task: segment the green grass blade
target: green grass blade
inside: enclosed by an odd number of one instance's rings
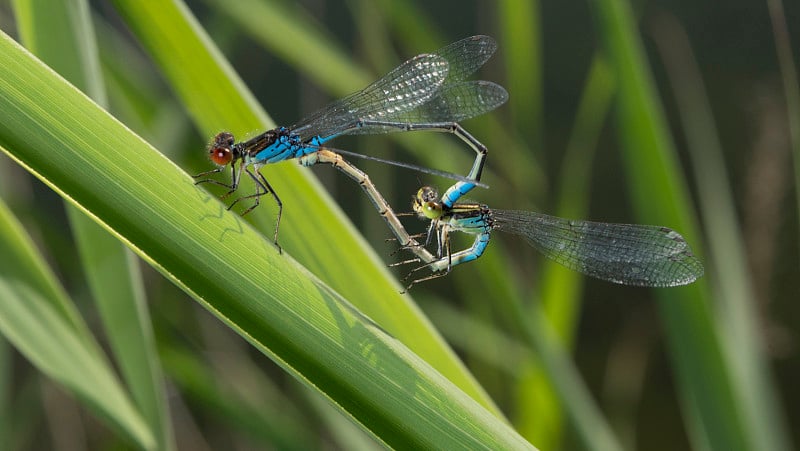
[[[597,14],[598,26],[618,82],[618,117],[619,133],[624,145],[624,158],[634,206],[642,222],[666,225],[681,232],[696,251],[700,249],[700,243],[692,215],[688,194],[679,172],[674,149],[660,109],[629,5],[623,0],[600,0],[592,2]],[[658,291],[660,309],[685,406],[689,409],[688,420],[698,423],[686,425],[696,444],[708,443],[712,449],[727,450],[752,449],[752,434],[742,416],[743,406],[734,391],[730,367],[726,363],[712,316],[707,279],[702,279],[691,286]]]
[[[157,358],[138,263],[122,244],[76,208],[67,203],[67,212],[87,278],[106,330],[111,346],[134,399],[157,439],[159,449],[174,449]],[[106,97],[98,62],[94,31],[89,17],[88,4],[84,1],[65,2],[17,0],[15,4],[24,44],[40,58],[99,103],[105,105]]]
[[[541,150],[544,142],[543,111],[542,36],[540,17],[541,11],[538,1],[524,0],[510,0],[498,3],[499,22],[502,31],[501,44],[504,55],[508,91],[513,94],[508,101],[512,122],[516,130],[523,131],[525,141],[532,150]]]
[[[714,282],[720,304],[718,310],[719,323],[729,360],[734,370],[732,374],[745,407],[743,411],[754,437],[753,442],[769,450],[790,450],[784,424],[777,407],[777,398],[771,385],[768,364],[762,351],[766,346],[759,332],[757,305],[745,255],[744,240],[739,229],[731,187],[726,173],[722,149],[706,92],[686,34],[674,18],[662,17],[654,26],[656,40],[671,79],[694,166],[694,174],[698,189],[703,221],[706,227],[710,261],[714,262],[710,276]]]
[[[425,5],[409,0],[379,0],[371,2],[382,11],[381,16],[390,24],[395,34],[400,38],[398,43],[407,54],[413,54],[413,50],[420,49],[434,49],[445,41],[442,28],[431,15]]]
[[[269,166],[263,170],[286,205],[281,225],[281,244],[287,252],[414,351],[481,403],[496,411],[492,402],[409,298],[399,294],[399,286],[392,279],[383,262],[373,252],[306,170],[291,161]],[[144,2],[118,0],[116,3],[132,28],[167,76],[199,127],[209,136],[224,128],[240,134],[264,129],[275,124],[262,119],[266,116],[194,20],[190,14],[180,3],[167,5]],[[251,213],[267,233],[271,235],[275,213],[267,206],[272,203],[267,199],[265,207]],[[206,154],[198,148],[198,156]]]
[[[587,217],[590,195],[590,183],[594,151],[609,108],[614,88],[613,77],[607,63],[600,57],[595,57],[589,72],[586,85],[578,108],[572,133],[564,155],[561,171],[559,175],[558,204],[555,215],[567,218],[580,218]],[[539,298],[544,313],[565,350],[572,349],[575,338],[576,323],[583,291],[583,276],[552,261],[542,261]],[[520,396],[529,399],[522,405],[533,405],[538,407],[519,411],[520,421],[525,423],[523,435],[530,438],[537,437],[536,443],[548,449],[557,447],[561,440],[563,412],[556,403],[556,395],[539,367],[532,367],[520,381]]]
[[[341,449],[345,449],[355,451],[370,451],[382,449],[379,443],[367,436],[351,422],[344,417],[328,402],[308,390],[304,390],[303,394],[299,395],[303,397],[305,402],[309,404],[317,413],[320,418],[322,423],[326,425],[331,435]]]
[[[23,228],[10,213],[4,203],[0,202],[0,265],[0,329],[13,346],[42,372],[64,386],[121,433],[143,448],[154,448],[153,436],[117,380],[111,367],[75,311],[71,303],[41,259]]]
[[[82,262],[87,271],[87,278],[115,358],[133,399],[142,415],[157,438],[159,449],[174,449],[174,445],[159,361],[155,351],[154,338],[137,259],[128,249],[121,247],[121,243],[103,229],[75,207],[70,206],[68,212]]]
[[[566,350],[552,329],[541,308],[533,312],[526,311],[518,304],[514,307],[519,317],[528,319],[522,324],[526,341],[532,345],[536,352],[538,359],[548,376],[550,382],[566,409],[566,413],[570,418],[583,445],[587,449],[599,451],[610,450],[621,450],[622,448],[585,384]]]
[[[481,360],[511,377],[518,377],[521,372],[518,363],[533,357],[530,347],[512,338],[508,334],[491,324],[478,320],[451,306],[441,299],[436,300],[440,302],[429,302],[424,305],[425,311],[441,325],[440,330],[456,348],[468,353],[473,357]],[[537,437],[532,437],[531,442],[535,442],[545,450],[543,441]],[[531,400],[519,399],[520,404],[528,404]],[[465,329],[471,332],[465,335]],[[483,346],[488,342],[492,346]],[[502,348],[502,353],[495,352]],[[551,413],[545,411],[544,416]]]
[[[186,399],[212,413],[220,420],[228,424],[231,429],[242,431],[260,446],[265,448],[272,447],[285,450],[313,449],[315,445],[313,438],[295,419],[297,415],[288,398],[267,400],[253,399],[252,392],[244,396],[231,392],[230,387],[237,384],[237,381],[221,379],[212,369],[202,363],[194,354],[175,348],[167,348],[160,351],[166,372]]]
[[[552,389],[552,393],[563,408],[582,445],[588,449],[601,451],[622,449],[617,439],[593,398],[570,356],[549,323],[541,306],[529,310],[524,307],[520,297],[502,285],[491,285],[499,289],[504,288],[502,293],[492,293],[478,296],[481,300],[491,299],[503,312],[511,326],[511,330],[519,332],[521,336],[520,341],[524,343],[536,358],[535,363],[541,366],[541,373],[547,378],[546,382]],[[480,351],[473,349],[484,345],[488,342],[496,345],[490,349],[503,349],[503,355],[513,362],[527,362],[521,358],[528,357],[517,351],[504,340],[471,325],[465,325],[458,331],[461,336],[464,330],[471,330],[468,337],[453,337],[453,325],[448,325],[443,330],[449,332],[448,337],[456,343],[461,343],[465,350],[480,357]],[[543,415],[551,415],[551,407],[536,403],[535,408],[544,410]],[[515,388],[515,395],[530,388],[520,382]],[[503,277],[499,275],[482,276],[481,282]],[[526,402],[527,398],[514,396],[515,402]],[[524,369],[517,368],[518,376],[524,376]],[[538,442],[539,437],[532,437],[531,441],[542,447]],[[541,440],[551,438],[545,435]],[[479,292],[480,286],[474,289]]]
[[[532,447],[503,422],[355,309],[287,255],[282,254],[237,215],[225,211],[223,204],[193,185],[190,177],[4,35],[0,43],[0,142],[5,152],[60,194],[79,207],[253,345],[300,380],[323,393],[352,418],[386,444],[397,447],[528,449]]]
[[[14,431],[12,427],[15,423],[15,419],[12,415],[12,399],[11,395],[12,391],[12,376],[13,368],[11,356],[12,356],[11,347],[8,341],[4,337],[0,339],[0,436],[6,437],[6,443],[13,443],[14,439],[19,435],[18,431]]]
[[[795,186],[795,197],[800,211],[800,83],[791,45],[790,32],[782,0],[766,0],[770,16],[774,40],[778,58],[787,107],[788,122],[793,159]]]
[[[354,64],[345,50],[338,46],[332,37],[327,35],[311,17],[296,4],[289,5],[284,2],[245,0],[234,2],[229,2],[222,0],[203,0],[217,12],[228,15],[241,27],[242,31],[253,37],[264,47],[334,95],[345,95],[372,82],[372,75]],[[263,17],[270,17],[270,26],[264,26]],[[322,66],[326,70],[318,70]]]
[[[82,30],[87,24],[88,5],[83,2],[52,2],[45,0],[13,0],[15,17],[21,40],[28,48],[45,58],[51,67],[58,68],[61,74],[101,103],[105,103],[105,94],[97,60],[94,55],[95,51],[93,32]]]
[[[606,61],[600,57],[595,57],[590,69],[585,87],[576,115],[574,127],[565,151],[562,170],[559,175],[558,202],[555,215],[566,218],[579,218],[586,217],[589,209],[591,175],[594,159],[594,151],[609,109],[615,87],[612,73]],[[582,292],[581,274],[569,270],[547,259],[542,265],[541,297],[544,303],[547,316],[568,347],[572,345],[572,330],[577,308],[574,304],[579,300]]]

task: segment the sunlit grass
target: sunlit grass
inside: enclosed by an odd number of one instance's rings
[[[345,449],[397,446],[519,448],[528,446],[517,433],[542,449],[641,447],[659,439],[627,434],[652,418],[620,418],[595,389],[605,382],[572,359],[586,342],[621,335],[617,330],[598,333],[581,311],[592,311],[600,295],[648,310],[654,301],[668,346],[674,387],[645,387],[680,404],[680,417],[670,419],[668,431],[683,430],[692,446],[741,450],[769,442],[771,449],[789,449],[776,395],[756,340],[757,324],[744,313],[751,304],[742,249],[737,248],[735,202],[723,173],[704,179],[723,166],[719,144],[709,149],[708,139],[716,134],[697,76],[677,80],[674,89],[692,156],[693,182],[674,145],[684,137],[668,127],[637,28],[623,0],[592,2],[595,50],[570,56],[581,73],[555,77],[545,69],[562,44],[550,40],[553,19],[536,1],[477,5],[467,13],[481,26],[458,28],[462,34],[493,34],[502,47],[480,76],[506,85],[511,95],[508,107],[468,122],[469,130],[490,147],[485,180],[492,188],[471,193],[476,200],[506,209],[535,209],[562,216],[613,221],[615,215],[679,229],[706,263],[708,276],[691,287],[650,292],[612,287],[600,294],[585,289],[582,276],[540,261],[532,251],[498,236],[481,259],[403,296],[389,264],[406,256],[380,240],[384,226],[358,188],[325,167],[313,171],[288,162],[263,169],[285,203],[280,255],[270,244],[276,209],[269,201],[244,219],[232,214],[178,168],[207,169],[202,143],[222,129],[243,137],[275,125],[267,113],[290,120],[287,110],[307,111],[362,86],[406,58],[462,37],[432,8],[406,0],[334,2],[317,12],[292,3],[206,0],[198,4],[113,1],[117,16],[95,16],[97,38],[88,22],[91,13],[86,2],[54,2],[69,12],[54,14],[51,6],[21,0],[13,2],[21,43],[111,112],[111,117],[55,77],[6,38],[2,46],[0,146],[12,159],[0,163],[24,185],[0,180],[5,228],[0,245],[22,265],[0,266],[0,330],[36,369],[24,369],[27,378],[38,370],[66,389],[112,432],[88,440],[162,449],[200,444],[229,447],[243,437],[257,446],[297,450],[331,445]],[[420,134],[353,139],[345,144],[363,152],[395,156],[446,171],[468,166],[471,155],[449,136]],[[423,178],[382,167],[371,174],[399,211]],[[59,431],[37,438],[25,427],[0,427],[24,447],[41,447],[58,440]],[[67,200],[69,223],[61,223],[53,195],[43,201],[40,186],[23,176],[23,167]],[[626,199],[596,203],[598,191],[607,192],[607,168],[614,167],[613,189]],[[547,100],[564,95],[561,78],[578,81],[561,106]],[[15,393],[16,383],[5,372],[0,383]],[[699,208],[694,206],[688,187],[698,187]],[[97,342],[107,343],[112,359],[105,358]],[[327,192],[312,174],[328,177]],[[456,357],[438,330],[462,353]],[[164,386],[175,392],[164,403]],[[567,118],[553,130],[553,117]],[[164,155],[138,137],[146,136]]]

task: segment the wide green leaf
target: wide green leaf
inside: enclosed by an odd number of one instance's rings
[[[676,20],[664,18],[654,25],[655,37],[673,85],[693,163],[702,215],[707,230],[709,258],[713,265],[710,275],[717,300],[717,317],[723,345],[731,365],[731,375],[742,402],[746,407],[742,410],[754,442],[770,450],[787,450],[791,448],[780,413],[779,402],[770,381],[769,366],[763,351],[766,344],[759,331],[759,314],[751,276],[747,270],[745,243],[737,222],[732,188],[726,173],[722,146],[716,133],[717,129],[708,100],[708,96],[692,54],[688,38]]]
[[[624,145],[624,159],[633,204],[641,222],[666,225],[680,231],[696,252],[700,250],[700,242],[685,182],[681,177],[672,139],[665,123],[629,4],[626,0],[598,0],[593,2],[608,58],[618,82],[617,115],[620,137]],[[687,287],[658,290],[659,304],[685,407],[689,413],[686,417],[699,423],[690,429],[696,445],[705,444],[720,450],[753,449],[751,432],[744,421],[741,400],[734,391],[731,368],[725,358],[712,315],[709,288],[706,277]]]
[[[138,262],[127,248],[76,208],[68,204],[66,209],[87,279],[105,327],[106,333],[133,398],[159,443],[158,448],[165,450],[174,448],[159,367]],[[23,44],[56,71],[103,106],[107,106],[105,90],[98,59],[95,35],[86,1],[60,1],[16,0],[15,7]]]
[[[23,228],[12,215],[3,202],[0,202],[0,273],[0,331],[16,349],[43,373],[64,386],[85,403],[111,426],[146,450],[155,446],[154,437],[117,379],[110,365],[66,294],[46,265]]]
[[[124,242],[138,254],[257,348],[307,385],[316,388],[382,442],[395,447],[418,447],[519,449],[531,447],[505,423],[468,396],[297,263],[286,253],[282,254],[249,225],[207,193],[193,185],[191,178],[5,35],[0,42],[0,143],[6,153]]]
[[[402,296],[400,286],[394,281],[382,260],[366,244],[361,236],[307,170],[291,161],[268,166],[263,170],[285,205],[281,226],[280,243],[286,252],[323,280],[456,384],[485,406],[496,411],[493,403],[413,303],[409,296]],[[164,73],[198,127],[209,137],[225,128],[242,137],[248,134],[274,126],[249,92],[185,6],[179,2],[162,3],[116,0],[116,5],[138,37]],[[275,210],[270,208],[271,200],[265,199],[262,206],[247,216],[271,237],[275,222]],[[205,158],[205,152],[198,148],[198,157]],[[242,190],[253,189],[243,185]]]

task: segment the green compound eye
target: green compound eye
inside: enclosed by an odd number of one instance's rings
[[[437,219],[442,216],[443,212],[442,206],[437,202],[425,202],[423,205],[422,212],[424,216],[430,219]]]

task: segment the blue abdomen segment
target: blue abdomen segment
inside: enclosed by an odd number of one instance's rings
[[[252,157],[253,161],[264,164],[275,163],[294,158],[299,158],[303,156],[317,151],[322,144],[336,136],[334,135],[323,138],[319,136],[314,137],[304,142],[299,135],[290,131],[284,127],[280,127],[277,131],[277,140],[266,146]]]
[[[293,135],[293,158],[300,158],[318,151],[328,141],[340,135],[335,134],[324,137],[320,136],[315,136],[304,142],[300,141],[299,135]]]
[[[470,248],[463,250],[442,258],[429,265],[433,272],[445,271],[449,272],[452,267],[475,260],[483,254],[488,245],[490,238],[490,231],[488,229],[478,234],[478,235]]]
[[[451,266],[453,266],[475,260],[483,254],[490,240],[490,236],[489,232],[485,232],[477,236],[475,241],[470,249],[453,254],[451,258]]]
[[[341,135],[339,133],[329,135],[324,137],[319,135],[315,136],[306,142],[311,146],[318,147],[323,145],[327,142]]]
[[[452,208],[455,203],[463,196],[470,191],[476,186],[474,183],[469,182],[459,181],[448,189],[442,196],[442,203],[445,207]]]

